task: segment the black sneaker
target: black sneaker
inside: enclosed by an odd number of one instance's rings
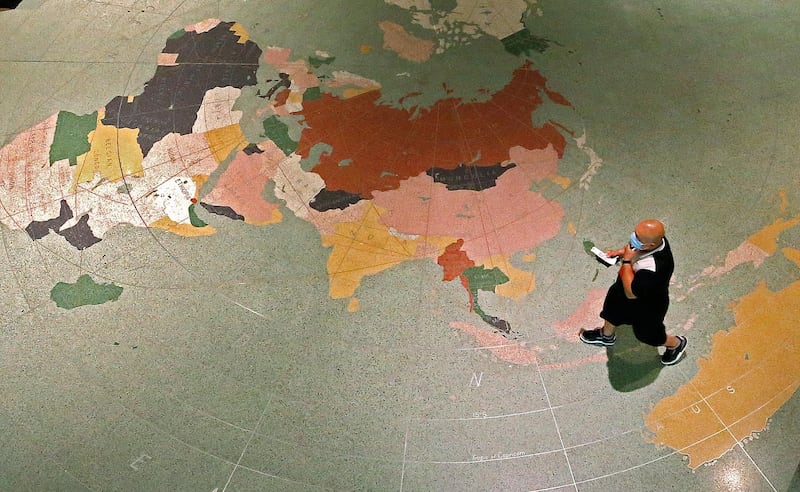
[[[616,340],[616,334],[606,335],[602,334],[602,327],[590,330],[581,330],[579,337],[581,341],[588,344],[604,346],[613,346]]]
[[[667,365],[672,365],[678,362],[681,358],[685,352],[687,345],[687,339],[682,336],[677,336],[679,343],[677,347],[673,348],[667,348],[663,354],[661,358],[662,364]]]

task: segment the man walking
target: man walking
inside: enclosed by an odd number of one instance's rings
[[[659,220],[649,219],[639,223],[631,235],[630,242],[620,249],[606,252],[607,256],[621,258],[617,280],[607,292],[600,317],[605,321],[602,327],[590,330],[581,330],[580,338],[584,343],[603,346],[611,346],[616,342],[615,328],[623,324],[630,324],[637,339],[648,345],[666,347],[660,359],[664,365],[672,365],[678,362],[686,351],[687,339],[682,336],[667,335],[664,320],[669,304],[668,286],[674,269],[674,262],[669,243],[666,238],[664,226]]]

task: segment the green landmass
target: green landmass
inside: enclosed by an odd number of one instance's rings
[[[306,89],[303,95],[303,99],[308,101],[320,99],[322,95],[321,91],[319,87],[312,87],[307,89]]]
[[[184,29],[180,29],[168,37],[169,40],[176,39],[180,38],[181,37],[186,34],[186,31]]]
[[[524,54],[529,55],[534,52],[542,53],[548,49],[551,43],[549,40],[532,35],[528,29],[523,29],[506,37],[501,40],[505,50],[517,56]]]
[[[329,57],[309,56],[308,60],[310,64],[313,68],[318,68],[325,64],[329,64],[334,63],[335,57]]]
[[[201,219],[199,217],[196,212],[195,208],[195,204],[190,205],[188,210],[189,212],[190,222],[192,226],[197,227],[204,227],[208,224]]]
[[[495,292],[498,285],[508,282],[509,278],[498,268],[487,269],[482,266],[474,266],[464,270],[462,274],[467,280],[473,310],[479,315],[482,320],[506,334],[511,334],[511,326],[507,321],[484,312],[480,305],[478,297],[478,291],[482,290],[491,292]]]
[[[91,114],[80,116],[67,111],[61,111],[58,115],[53,142],[50,148],[50,165],[62,159],[68,159],[71,166],[77,165],[77,156],[87,153],[90,149],[90,145],[88,134],[96,129],[97,123],[97,111]]]
[[[294,152],[297,148],[298,144],[289,137],[289,127],[275,115],[263,121],[264,133],[262,136],[271,139],[287,156]]]
[[[495,292],[496,286],[508,282],[509,278],[498,268],[487,269],[482,266],[476,266],[466,269],[462,274],[468,279],[469,285],[469,290],[474,293],[480,290]]]
[[[82,306],[89,305],[97,305],[112,301],[116,301],[122,293],[123,288],[110,283],[108,284],[97,284],[89,275],[85,274],[80,276],[74,284],[59,282],[53,287],[50,294],[50,298],[60,307],[66,309],[71,309]]]

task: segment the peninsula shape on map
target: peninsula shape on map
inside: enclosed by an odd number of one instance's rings
[[[0,172],[5,185],[0,191],[6,209],[0,219],[6,226],[25,230],[34,241],[56,232],[79,250],[101,242],[106,231],[120,224],[161,229],[192,238],[217,232],[199,216],[196,204],[213,214],[255,225],[268,225],[282,221],[281,204],[265,192],[268,182],[274,182],[274,197],[301,219],[314,223],[331,252],[328,263],[331,298],[352,298],[364,278],[410,260],[434,260],[443,270],[443,281],[459,280],[469,297],[469,308],[505,337],[517,337],[508,321],[485,312],[479,302],[479,291],[518,298],[534,289],[533,274],[511,266],[511,256],[526,253],[558,233],[565,213],[560,204],[531,189],[546,179],[562,186],[566,178],[558,177],[558,165],[567,143],[556,122],[534,126],[532,115],[546,99],[563,106],[571,106],[564,97],[548,89],[545,78],[524,59],[506,85],[480,102],[465,102],[451,94],[426,108],[400,109],[382,104],[380,83],[337,71],[335,76],[317,76],[314,70],[336,62],[332,55],[290,60],[291,50],[272,47],[263,52],[240,23],[209,20],[179,30],[167,40],[154,74],[139,95],[117,96],[97,112],[81,116],[63,111],[28,130],[0,150],[0,161],[8,163]],[[261,98],[266,101],[263,141],[249,142],[240,127],[241,113],[232,109],[243,88],[258,85],[256,74],[261,62],[272,66],[279,80]],[[541,39],[516,34],[503,41],[508,52],[517,55],[547,48]],[[302,169],[320,146],[326,147],[310,170]],[[340,96],[331,88],[353,87]],[[302,124],[298,140],[293,129]],[[494,228],[485,230],[488,218]]]

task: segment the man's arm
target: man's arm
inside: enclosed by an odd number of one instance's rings
[[[633,269],[632,263],[635,262],[639,252],[630,247],[630,245],[626,245],[622,251],[621,255],[623,260],[619,270],[619,276],[622,282],[625,294],[628,299],[636,299],[636,297],[632,290],[632,285],[635,273]]]

